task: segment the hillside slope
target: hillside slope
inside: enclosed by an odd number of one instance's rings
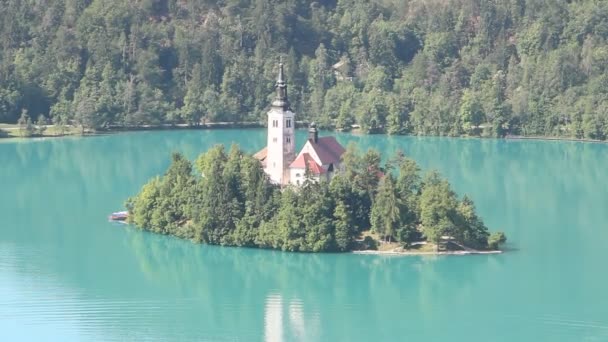
[[[357,122],[365,131],[443,135],[481,134],[493,137],[507,134],[542,135],[600,139],[608,138],[608,45],[608,2],[599,0],[563,1],[533,0],[343,0],[312,2],[301,0],[234,0],[214,1],[140,0],[7,0],[0,14],[0,122],[14,123],[26,114],[34,120],[77,123],[94,129],[105,126],[210,121],[253,121],[262,119],[272,93],[279,55],[284,56],[290,87],[290,99],[299,119],[314,120],[325,126],[348,127]]]

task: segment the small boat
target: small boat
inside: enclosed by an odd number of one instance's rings
[[[128,211],[122,211],[118,212],[115,212],[110,215],[109,218],[110,221],[125,221],[128,217]]]

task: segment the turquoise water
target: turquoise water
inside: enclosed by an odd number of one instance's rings
[[[107,221],[108,213],[115,211],[151,177],[165,171],[172,151],[181,151],[191,158],[214,144],[236,142],[252,153],[264,144],[264,130],[215,130],[130,133],[95,137],[0,142],[0,341],[411,341],[608,341],[608,272],[605,264],[608,241],[608,145],[564,142],[509,141],[338,135],[340,142],[355,141],[361,148],[374,147],[388,154],[400,148],[426,168],[437,168],[452,182],[457,193],[471,195],[489,228],[504,230],[509,238],[509,252],[502,255],[455,257],[391,257],[344,255],[305,255],[245,249],[213,247],[146,233]]]

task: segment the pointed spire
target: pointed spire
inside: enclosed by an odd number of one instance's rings
[[[285,84],[284,71],[282,56],[280,57],[279,70],[279,74],[277,80],[277,85]]]
[[[274,107],[282,108],[284,110],[288,110],[290,105],[287,96],[287,86],[284,74],[284,69],[282,60],[281,56],[279,66],[279,73],[277,78],[276,89],[277,91],[275,99],[272,104],[273,108]]]
[[[312,122],[309,127],[309,132],[308,130],[309,136],[308,140],[309,139],[312,143],[317,143],[318,141],[318,131],[314,122]]]

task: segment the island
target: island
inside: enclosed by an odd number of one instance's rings
[[[308,171],[301,186],[281,186],[270,181],[259,160],[241,150],[235,145],[228,151],[220,144],[199,156],[194,163],[178,153],[173,154],[171,166],[162,177],[155,177],[144,185],[140,193],[128,200],[129,222],[142,229],[159,234],[171,235],[196,242],[216,245],[252,247],[298,252],[342,252],[380,249],[386,251],[401,248],[403,252],[439,253],[456,250],[495,251],[507,239],[502,232],[490,233],[476,212],[473,202],[467,197],[459,199],[446,180],[433,170],[423,176],[416,162],[399,153],[382,165],[380,153],[374,149],[361,154],[352,143],[343,156],[342,170],[329,181],[316,181]]]
[[[267,248],[298,252],[320,252],[382,249],[386,253],[410,253],[417,248],[420,253],[443,253],[447,250],[455,250],[459,253],[495,252],[506,239],[502,232],[491,234],[477,214],[470,198],[459,199],[446,181],[434,170],[422,177],[419,166],[400,152],[383,164],[379,151],[369,150],[363,154],[352,144],[346,149],[332,136],[320,137],[315,124],[310,125],[308,138],[300,152],[296,156],[295,114],[290,105],[283,66],[280,62],[276,86],[276,95],[268,113],[267,146],[254,155],[247,154],[234,144],[227,154],[223,145],[218,145],[199,156],[194,165],[181,154],[175,153],[170,167],[163,177],[155,178],[145,185],[139,194],[127,201],[128,221],[143,229],[210,244]]]

